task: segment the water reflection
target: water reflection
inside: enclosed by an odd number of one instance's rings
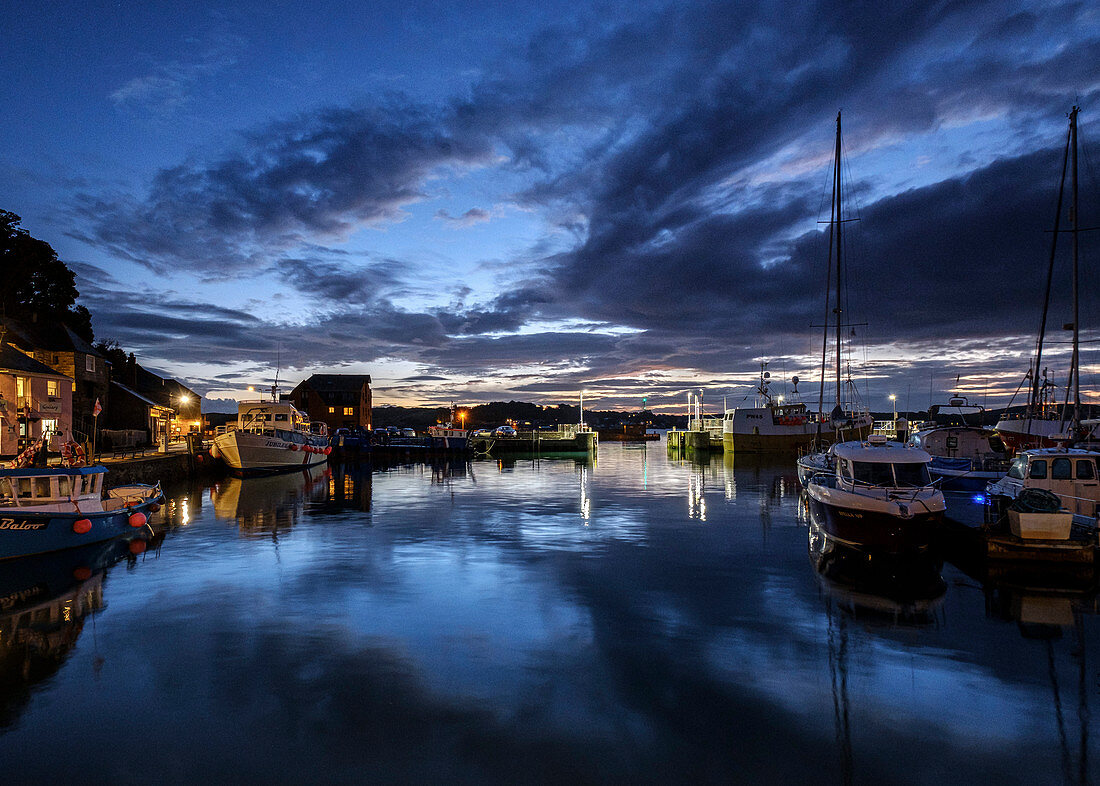
[[[0,727],[7,727],[15,723],[31,696],[35,686],[49,680],[63,665],[84,629],[85,620],[104,608],[104,583],[108,568],[125,558],[133,562],[146,550],[147,542],[139,538],[114,540],[79,548],[0,563]]]
[[[210,494],[216,518],[227,520],[235,520],[243,533],[262,533],[275,535],[290,529],[299,520],[305,501],[326,499],[330,469],[327,465],[317,465],[301,471],[268,476],[243,478],[228,475],[210,489]]]
[[[941,575],[942,561],[928,552],[911,555],[897,555],[866,552],[836,541],[826,533],[816,515],[812,515],[808,532],[808,553],[822,586],[832,603],[852,616],[871,621],[882,621],[901,626],[922,626],[939,624],[936,612],[946,592],[947,586]]]

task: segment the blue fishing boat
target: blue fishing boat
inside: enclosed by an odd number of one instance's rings
[[[151,485],[138,484],[115,487],[104,493],[103,487],[107,469],[101,466],[85,467],[0,468],[0,560],[67,549],[104,541],[147,526],[148,516],[157,510],[164,499],[159,484]]]

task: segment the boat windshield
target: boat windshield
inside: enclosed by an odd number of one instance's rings
[[[930,485],[931,481],[927,464],[922,462],[911,462],[894,464],[879,462],[867,462],[853,461],[853,477],[855,481],[875,486],[912,487],[921,487]]]
[[[1025,478],[1025,474],[1027,462],[1026,456],[1020,456],[1013,460],[1008,472],[1008,477],[1022,480]]]

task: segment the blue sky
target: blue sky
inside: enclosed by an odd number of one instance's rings
[[[823,293],[834,117],[843,109],[849,225],[850,313],[864,323],[852,343],[853,370],[872,408],[923,407],[955,386],[990,405],[1006,402],[1026,369],[1036,329],[1067,111],[1082,105],[1082,225],[1100,212],[1093,119],[1100,78],[1100,13],[1088,3],[490,3],[328,3],[12,5],[0,34],[8,78],[0,85],[3,207],[73,268],[96,331],[211,397],[234,397],[279,375],[288,386],[316,371],[373,374],[377,403],[428,404],[493,400],[573,401],[582,388],[592,407],[682,407],[687,389],[704,390],[704,401],[739,403],[764,358],[777,377],[816,380]],[[1095,292],[1095,238],[1084,237],[1086,292]],[[1065,381],[1065,346],[1048,349],[1052,374]],[[1096,298],[1087,297],[1081,325],[1100,325]],[[1083,380],[1093,401],[1097,369],[1088,350]]]

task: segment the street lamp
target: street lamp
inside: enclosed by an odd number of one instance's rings
[[[585,391],[582,389],[580,392],[580,407],[579,428],[582,432],[584,429],[584,423],[583,400]]]
[[[893,419],[895,423],[897,419],[896,410],[896,395],[892,394],[888,396],[892,403],[892,407]]]

